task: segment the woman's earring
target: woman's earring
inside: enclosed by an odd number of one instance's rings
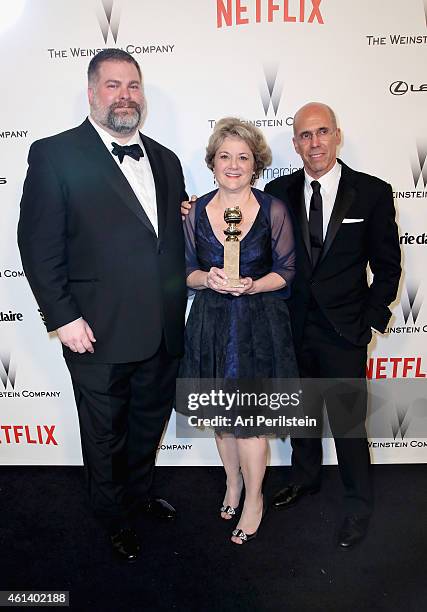
[[[215,187],[217,183],[216,180],[215,172],[213,171],[212,170],[213,174],[213,180]]]
[[[252,185],[254,185],[258,177],[257,177],[255,172],[253,172],[250,183]]]

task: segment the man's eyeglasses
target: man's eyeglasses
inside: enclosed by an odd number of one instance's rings
[[[298,134],[297,139],[301,142],[308,142],[312,140],[315,135],[319,140],[326,140],[330,138],[336,131],[336,129],[326,128],[328,127],[323,127],[318,129],[313,132],[309,131],[305,131],[300,134]]]

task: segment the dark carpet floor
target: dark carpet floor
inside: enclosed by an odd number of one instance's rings
[[[172,524],[163,524],[154,519],[142,518],[138,526],[144,545],[144,554],[134,566],[123,565],[112,558],[104,535],[91,517],[87,504],[81,467],[1,467],[0,475],[0,590],[69,590],[72,609],[86,611],[246,611],[351,612],[364,611],[427,611],[427,465],[394,465],[374,467],[376,506],[368,538],[352,551],[338,550],[333,542],[341,517],[341,486],[336,466],[323,468],[324,478],[320,495],[305,498],[293,509],[267,512],[257,539],[243,546],[233,545],[229,540],[230,525],[217,517],[224,490],[224,476],[221,468],[157,468],[157,489],[179,509],[179,518]],[[266,483],[266,495],[271,496],[284,482],[290,468],[270,468]]]

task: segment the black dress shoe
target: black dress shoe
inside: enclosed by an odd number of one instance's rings
[[[160,498],[153,498],[148,501],[144,506],[144,510],[146,513],[161,519],[172,519],[176,518],[176,511],[174,507],[165,500]]]
[[[362,540],[366,535],[369,522],[369,518],[360,517],[356,515],[350,515],[345,518],[338,535],[338,543],[339,547],[346,550],[351,548]]]
[[[133,563],[137,561],[140,551],[140,545],[138,537],[134,530],[127,528],[122,528],[117,532],[110,535],[110,539],[113,551],[116,556],[127,563]]]
[[[286,487],[280,490],[274,497],[272,503],[273,507],[277,509],[282,509],[291,507],[297,503],[301,497],[308,494],[312,495],[318,493],[320,489],[318,486],[310,488],[295,484],[291,484]]]

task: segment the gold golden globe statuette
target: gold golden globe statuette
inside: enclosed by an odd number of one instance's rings
[[[240,245],[238,237],[241,233],[237,226],[242,220],[242,213],[238,205],[230,208],[226,208],[224,212],[224,219],[228,226],[224,231],[226,238],[224,245],[224,269],[228,279],[228,285],[232,287],[242,287],[239,271],[240,249]]]

